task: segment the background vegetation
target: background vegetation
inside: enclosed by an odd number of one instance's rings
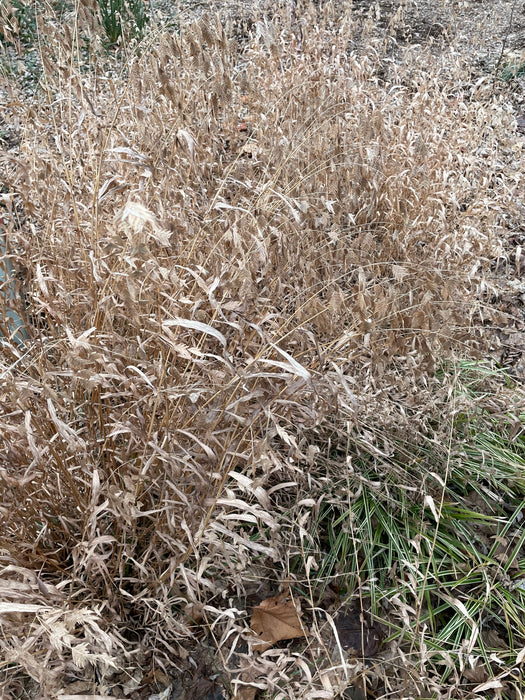
[[[421,697],[521,697],[525,607],[523,390],[512,369],[499,357],[497,329],[517,320],[498,305],[497,269],[521,259],[509,242],[519,211],[515,188],[522,183],[521,143],[514,116],[497,94],[491,74],[473,81],[470,64],[451,48],[436,55],[431,46],[400,46],[373,35],[373,16],[360,21],[350,9],[334,22],[334,6],[288,5],[257,21],[243,38],[211,16],[175,31],[150,25],[132,2],[118,16],[112,4],[81,2],[72,7],[37,4],[25,38],[12,20],[5,59],[3,120],[16,126],[16,139],[1,157],[3,229],[22,292],[17,311],[25,320],[28,339],[5,338],[1,351],[0,554],[2,685],[6,697],[148,697],[169,687],[173,697],[201,697],[213,691],[236,698]],[[262,652],[254,648],[249,616],[255,606],[281,591],[292,599],[306,634]],[[13,54],[26,38],[35,48],[42,71],[33,70],[30,97],[13,67]],[[357,607],[359,623],[351,643],[342,643],[340,614]],[[365,626],[382,644],[365,649]]]

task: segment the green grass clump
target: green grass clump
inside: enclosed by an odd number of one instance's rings
[[[504,81],[509,81],[517,79],[525,74],[525,61],[521,61],[517,60],[519,61],[504,63],[500,72],[500,79]]]
[[[96,0],[100,14],[102,27],[104,31],[107,44],[111,47],[134,38],[141,39],[144,35],[149,19],[147,7],[147,3],[143,0]]]
[[[441,382],[454,388],[449,400],[456,408],[443,414],[450,416],[450,441],[444,446],[405,439],[400,450],[392,449],[383,479],[378,479],[378,466],[370,455],[361,463],[354,439],[346,459],[352,470],[324,497],[310,545],[296,561],[293,571],[301,583],[301,561],[317,559],[315,570],[298,587],[303,593],[312,590],[315,604],[322,603],[328,584],[337,586],[340,597],[365,596],[377,623],[383,625],[387,644],[396,644],[434,668],[443,685],[464,654],[473,656],[489,678],[494,668],[490,655],[498,655],[502,665],[513,667],[525,640],[524,612],[525,600],[525,535],[521,526],[525,496],[525,416],[520,391],[505,373],[487,364],[463,361],[439,374]],[[496,416],[484,401],[506,396]],[[347,488],[348,502],[335,495]],[[457,404],[469,407],[469,412],[457,411]],[[405,476],[405,484],[392,476]],[[409,486],[408,473],[416,486]]]
[[[0,41],[15,45],[18,41],[25,45],[35,44],[37,30],[36,19],[36,8],[34,3],[23,2],[22,0],[3,0],[0,4],[0,16],[2,19],[2,25],[0,28]]]

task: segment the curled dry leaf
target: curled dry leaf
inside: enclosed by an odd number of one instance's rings
[[[490,678],[489,673],[485,665],[481,664],[472,668],[465,668],[462,673],[464,678],[471,683],[479,685],[484,683]]]
[[[239,679],[235,684],[234,696],[234,700],[255,700],[256,697],[261,686],[257,686],[257,681],[260,680],[261,673],[261,669],[254,666],[251,666],[242,672]],[[252,682],[255,685],[251,685]]]
[[[306,636],[306,634],[296,607],[292,599],[284,594],[266,599],[254,609],[251,620],[251,628],[260,640],[253,645],[254,649],[261,652],[270,648],[278,641]]]

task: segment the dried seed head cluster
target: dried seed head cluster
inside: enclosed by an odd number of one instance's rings
[[[464,90],[464,68],[452,52],[436,58],[417,46],[395,62],[371,42],[360,53],[348,49],[352,22],[302,21],[299,41],[295,18],[279,14],[256,24],[249,43],[237,53],[219,22],[209,18],[177,35],[160,34],[122,69],[94,54],[82,65],[74,38],[48,30],[43,82],[46,100],[17,108],[23,128],[18,163],[4,166],[10,192],[25,214],[23,225],[9,229],[10,245],[22,252],[27,271],[27,314],[31,340],[24,351],[6,346],[2,361],[0,479],[2,483],[0,545],[2,598],[11,605],[0,643],[6,654],[46,688],[55,687],[69,667],[95,666],[102,675],[134,665],[125,636],[130,629],[144,629],[142,642],[164,665],[175,647],[195,634],[181,610],[201,603],[227,639],[236,623],[222,613],[222,593],[241,595],[250,576],[284,577],[292,552],[301,551],[305,526],[335,472],[351,469],[343,456],[351,449],[377,459],[401,434],[438,435],[445,390],[432,379],[437,360],[480,352],[485,341],[477,303],[483,271],[500,250],[498,234],[513,200],[505,179],[513,176],[513,120],[483,82]],[[271,690],[282,679],[274,666],[265,676]],[[414,470],[398,473],[399,484],[413,484]],[[88,22],[90,4],[83,2],[78,22]]]

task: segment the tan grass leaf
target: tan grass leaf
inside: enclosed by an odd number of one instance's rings
[[[137,233],[141,232],[146,224],[149,224],[154,227],[156,223],[156,217],[143,205],[137,202],[129,201],[118,215],[121,222],[126,222],[133,233]]]
[[[440,519],[434,500],[431,495],[426,495],[424,499],[425,505],[429,507],[437,523],[439,523]]]
[[[296,360],[287,352],[275,344],[273,343],[269,343],[273,349],[274,349],[286,359],[290,366],[292,370],[295,374],[304,378],[305,379],[311,379],[311,373],[301,364]]]
[[[172,234],[172,232],[165,229],[158,225],[157,225],[152,229],[154,230],[150,233],[150,237],[156,240],[161,246],[166,247],[170,247],[170,241]]]
[[[187,146],[189,152],[192,159],[194,159],[196,142],[193,136],[187,130],[183,129],[179,129],[177,133],[177,138],[179,142],[185,142]]]
[[[392,264],[392,272],[395,280],[397,281],[401,281],[409,274],[408,270],[404,267],[403,266],[394,264],[393,266]]]
[[[85,451],[86,447],[86,443],[74,430],[58,417],[56,410],[50,398],[48,398],[47,403],[49,414],[59,433],[72,451],[80,450]]]
[[[0,602],[0,614],[10,613],[29,613],[33,614],[36,613],[51,610],[48,606],[36,604],[10,603]]]
[[[216,329],[209,325],[198,321],[194,321],[182,318],[175,318],[163,322],[163,327],[178,326],[194,330],[214,336],[224,347],[226,344],[226,337]]]
[[[253,649],[262,652],[270,648],[278,641],[306,636],[305,632],[296,607],[292,600],[285,594],[266,599],[254,609],[251,620],[251,628],[261,641],[254,644]]]
[[[473,618],[469,612],[466,607],[458,598],[454,598],[450,596],[444,596],[445,599],[453,606],[468,620],[471,625],[472,629],[471,637],[470,637],[467,649],[469,654],[474,647],[476,642],[479,635],[479,626]]]
[[[500,680],[495,679],[475,687],[472,692],[475,693],[480,693],[480,692],[492,689],[500,689],[504,687]]]

